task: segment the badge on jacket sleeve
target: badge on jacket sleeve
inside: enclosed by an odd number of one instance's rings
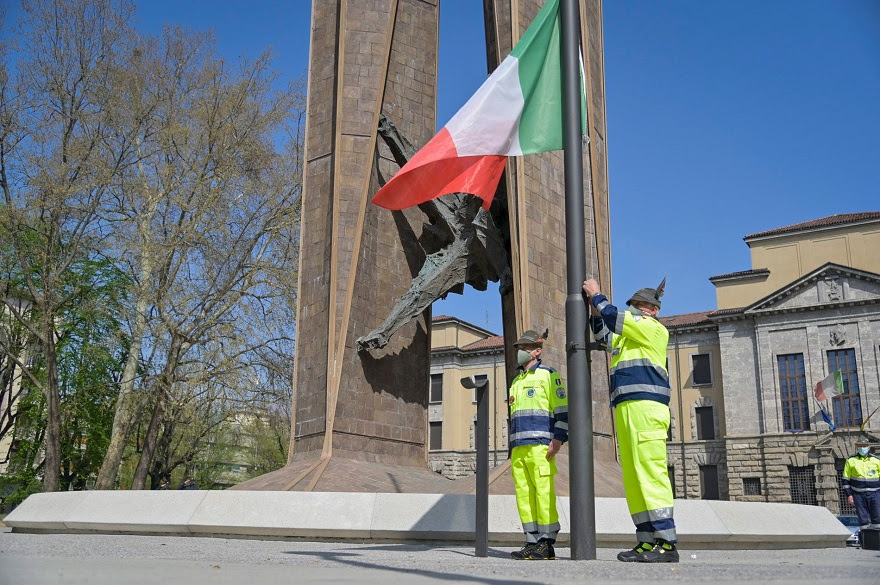
[[[560,387],[556,389],[556,393],[559,398],[561,399],[566,397],[565,387]]]

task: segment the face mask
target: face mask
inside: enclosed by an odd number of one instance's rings
[[[858,454],[862,456],[867,456],[869,452],[869,447],[859,447],[858,450]]]
[[[522,367],[529,363],[532,359],[532,354],[523,350],[518,350],[517,354],[517,358],[518,362]]]
[[[634,315],[639,316],[644,316],[644,312],[642,310],[631,305],[628,310]]]

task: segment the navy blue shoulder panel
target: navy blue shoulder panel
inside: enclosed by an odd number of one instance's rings
[[[539,365],[538,365],[536,369],[543,369],[548,371],[552,373],[556,373],[556,370],[548,366],[541,364]]]

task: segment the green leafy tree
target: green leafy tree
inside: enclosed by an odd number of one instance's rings
[[[59,373],[61,489],[83,489],[94,480],[105,452],[111,426],[125,342],[120,336],[120,326],[117,317],[122,311],[126,286],[121,274],[107,261],[80,260],[73,263],[67,274],[68,279],[78,278],[90,285],[85,288],[73,284],[68,289],[78,291],[78,303],[67,305],[59,315],[55,329],[57,338],[55,346]],[[11,357],[27,375],[23,380],[23,398],[17,406],[7,482],[17,488],[13,499],[35,492],[34,479],[45,472],[45,436],[49,420],[45,390],[46,363],[38,345],[35,352]],[[5,351],[17,351],[13,345]]]
[[[34,337],[45,372],[39,377],[23,370],[30,383],[39,388],[46,400],[46,425],[44,439],[43,491],[56,491],[60,488],[61,461],[61,385],[59,367],[59,325],[65,313],[97,284],[72,275],[75,263],[93,259],[103,235],[98,213],[110,194],[109,188],[122,165],[129,159],[130,147],[119,151],[107,147],[119,139],[114,133],[108,104],[112,101],[114,60],[125,41],[131,9],[124,0],[31,0],[23,3],[18,28],[10,38],[17,51],[3,54],[4,62],[0,82],[0,188],[3,199],[0,228],[16,237],[7,240],[18,267],[14,295],[2,299],[6,310]],[[27,301],[27,312],[21,312],[22,301]],[[14,67],[5,66],[11,58]]]

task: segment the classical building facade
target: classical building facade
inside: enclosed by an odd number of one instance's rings
[[[745,236],[753,260],[751,269],[710,277],[717,289],[717,310],[661,318],[670,331],[669,362],[672,397],[670,405],[673,421],[669,446],[670,471],[678,498],[696,498],[788,502],[822,505],[837,513],[853,513],[841,495],[839,483],[845,458],[854,452],[855,439],[864,436],[876,441],[880,420],[871,415],[880,404],[880,212],[836,215]],[[836,369],[843,373],[844,393],[821,404],[814,397],[813,386]],[[824,420],[823,408],[832,424]]]

